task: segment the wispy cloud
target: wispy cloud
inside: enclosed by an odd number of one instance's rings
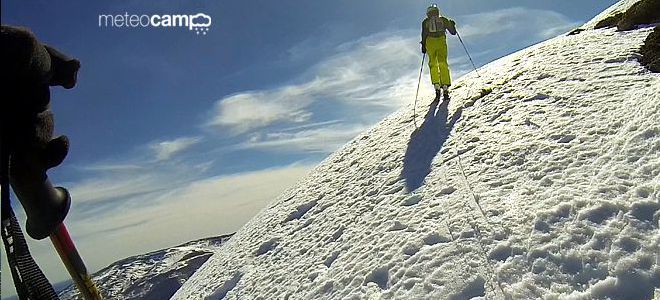
[[[401,103],[401,78],[411,72],[411,63],[418,57],[411,31],[382,33],[338,46],[337,54],[317,64],[301,75],[297,83],[262,91],[250,91],[233,95],[219,100],[216,104],[215,113],[207,124],[212,127],[221,126],[238,133],[243,133],[263,128],[276,123],[292,124],[312,121],[313,116],[324,113],[317,110],[313,105],[321,102],[354,107],[386,107],[392,109]]]
[[[259,133],[252,135],[248,141],[240,145],[241,148],[264,149],[272,151],[291,152],[330,153],[338,149],[349,140],[365,130],[368,126],[357,124],[337,124],[316,128],[312,128],[291,132],[283,131],[263,134]]]
[[[535,42],[553,37],[580,25],[579,23],[571,21],[565,16],[559,13],[553,11],[532,9],[517,7],[488,12],[463,16],[460,17],[460,21],[457,25],[462,37],[477,41],[481,44],[488,44],[492,47],[498,47],[508,46],[512,43],[517,44]]]
[[[108,196],[113,194],[117,197],[124,197],[111,204],[115,205],[121,202],[121,208],[100,214],[98,210],[105,210],[109,207],[92,194],[80,192],[84,190],[93,191],[93,186],[80,187],[74,186],[70,190],[75,199],[69,216],[66,222],[74,239],[90,270],[98,270],[117,260],[136,254],[143,253],[197,239],[236,231],[248,220],[285,190],[294,184],[312,169],[313,164],[294,164],[281,167],[237,174],[193,180],[184,184],[171,184],[170,179],[161,173],[155,172],[146,175],[150,181],[163,181],[158,186],[168,188],[152,192],[146,197],[126,195],[133,188],[143,189],[143,184],[131,185],[128,178],[123,184],[113,183],[115,191],[111,193],[102,190],[98,192]],[[56,282],[67,279],[66,273],[61,271],[61,263],[53,255],[50,243],[29,240],[31,252],[37,257],[47,257],[39,263],[50,279]],[[92,215],[85,214],[82,210],[98,212]],[[113,247],[111,243],[120,243],[123,247]],[[17,211],[19,218],[24,219],[22,212]]]
[[[136,147],[130,154],[125,154],[123,158],[116,158],[81,166],[75,166],[74,169],[81,174],[80,179],[65,184],[74,198],[72,218],[79,220],[113,214],[151,204],[158,197],[205,176],[206,172],[214,163],[213,159],[204,160],[196,158],[196,154],[180,155],[194,145],[202,143],[205,138],[199,137],[182,137],[170,140],[163,140]],[[177,159],[172,159],[178,155]]]
[[[92,202],[99,203],[108,200],[133,198],[138,195],[151,193],[162,188],[162,185],[156,176],[152,176],[149,172],[139,171],[127,176],[108,177],[102,176],[98,176],[94,178],[77,183],[69,188],[70,193],[75,196],[76,205]]]
[[[163,183],[154,185],[161,188],[157,190],[149,190],[149,199],[133,195],[125,196],[123,200],[118,200],[113,203],[122,202],[124,206],[120,213],[98,214],[91,218],[73,218],[69,221],[76,222],[90,234],[100,230],[105,230],[129,222],[137,222],[146,218],[151,223],[174,222],[166,227],[178,226],[184,223],[190,223],[191,228],[195,226],[203,227],[210,224],[201,225],[196,217],[207,218],[209,223],[216,223],[214,227],[222,227],[227,231],[234,231],[267,203],[272,200],[286,188],[292,185],[312,168],[314,164],[294,164],[275,168],[270,168],[257,171],[205,178],[200,178],[179,183],[170,182],[166,174],[156,173],[146,174],[143,178],[148,178],[152,181],[162,181]],[[76,204],[87,203],[89,207],[83,207],[79,205],[72,207],[72,212],[79,217],[82,209],[86,210],[95,205],[104,207],[103,198],[93,197],[79,192],[87,186],[79,187],[75,186],[69,191],[77,193]],[[239,212],[234,209],[247,205],[248,209],[240,209],[241,215],[234,215],[231,222],[224,221],[216,222],[220,216]],[[127,181],[113,184],[124,187],[123,191],[128,191],[135,186],[139,188],[142,184],[130,185]],[[128,193],[113,193],[115,198],[120,197]],[[176,223],[175,219],[181,219],[182,223]],[[226,231],[213,231],[217,233]],[[182,221],[189,217],[188,221]]]
[[[310,119],[311,114],[303,110],[311,101],[308,88],[304,86],[289,86],[277,90],[258,92],[246,92],[234,95],[217,102],[214,110],[216,114],[213,117],[207,124],[207,126],[229,128],[233,133],[240,134],[257,128],[261,128],[279,122],[299,123],[304,122]]]
[[[142,170],[143,166],[136,164],[124,163],[126,164],[99,163],[96,163],[88,165],[75,167],[81,171],[92,172],[113,172],[117,173],[126,172],[132,172]]]
[[[415,30],[388,30],[335,46],[335,54],[313,65],[290,84],[265,90],[242,92],[216,101],[214,114],[206,125],[214,128],[221,127],[230,130],[236,134],[244,134],[246,141],[240,146],[266,150],[285,151],[330,152],[356,135],[369,124],[373,124],[402,105],[411,102],[415,93],[421,56],[419,52],[419,32]],[[578,25],[557,12],[520,8],[511,8],[464,16],[455,16],[462,36],[469,44],[476,57],[488,57],[514,45],[525,46],[551,37]],[[457,39],[449,36],[450,62],[455,78],[473,69]],[[308,129],[303,127],[310,123],[327,122],[326,114],[334,118],[343,118],[342,125],[330,124],[325,128]],[[425,67],[420,97],[427,100],[432,93]],[[282,131],[286,126],[293,126],[301,129]]]
[[[161,161],[169,159],[174,155],[185,150],[190,147],[200,142],[203,139],[200,137],[183,137],[172,140],[162,141],[153,143],[149,146],[154,152],[157,161]]]

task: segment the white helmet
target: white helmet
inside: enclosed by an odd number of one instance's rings
[[[439,9],[437,5],[435,4],[431,4],[427,9],[427,14],[429,14],[433,12],[435,12],[439,13]]]

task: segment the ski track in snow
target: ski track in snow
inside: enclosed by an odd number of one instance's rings
[[[421,101],[417,110],[420,129],[414,132],[412,106],[401,109],[333,154],[302,181],[261,212],[220,249],[176,293],[173,299],[593,299],[649,299],[660,296],[660,202],[660,97],[660,75],[650,73],[637,62],[637,51],[651,27],[632,31],[590,30],[571,36],[560,36],[493,62],[480,70],[481,78],[472,73],[461,78],[453,88],[450,104],[426,106],[430,100]],[[480,97],[481,88],[489,88],[493,91]]]

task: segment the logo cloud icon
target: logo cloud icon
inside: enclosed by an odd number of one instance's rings
[[[195,27],[210,27],[212,20],[210,16],[203,13],[199,13],[192,16],[191,17],[190,22],[190,26],[191,30]]]
[[[199,35],[200,31],[205,36],[208,31],[212,21],[210,16],[203,13],[198,13],[190,16],[189,25],[189,29],[194,31]]]

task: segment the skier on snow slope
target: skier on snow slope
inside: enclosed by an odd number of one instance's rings
[[[445,100],[449,100],[449,87],[451,84],[451,77],[447,60],[447,54],[446,31],[453,35],[457,33],[454,21],[441,15],[438,7],[435,3],[427,8],[427,17],[422,21],[421,46],[421,51],[429,56],[429,64],[431,80],[434,86],[436,93],[435,101],[439,101],[441,94],[443,95]]]

